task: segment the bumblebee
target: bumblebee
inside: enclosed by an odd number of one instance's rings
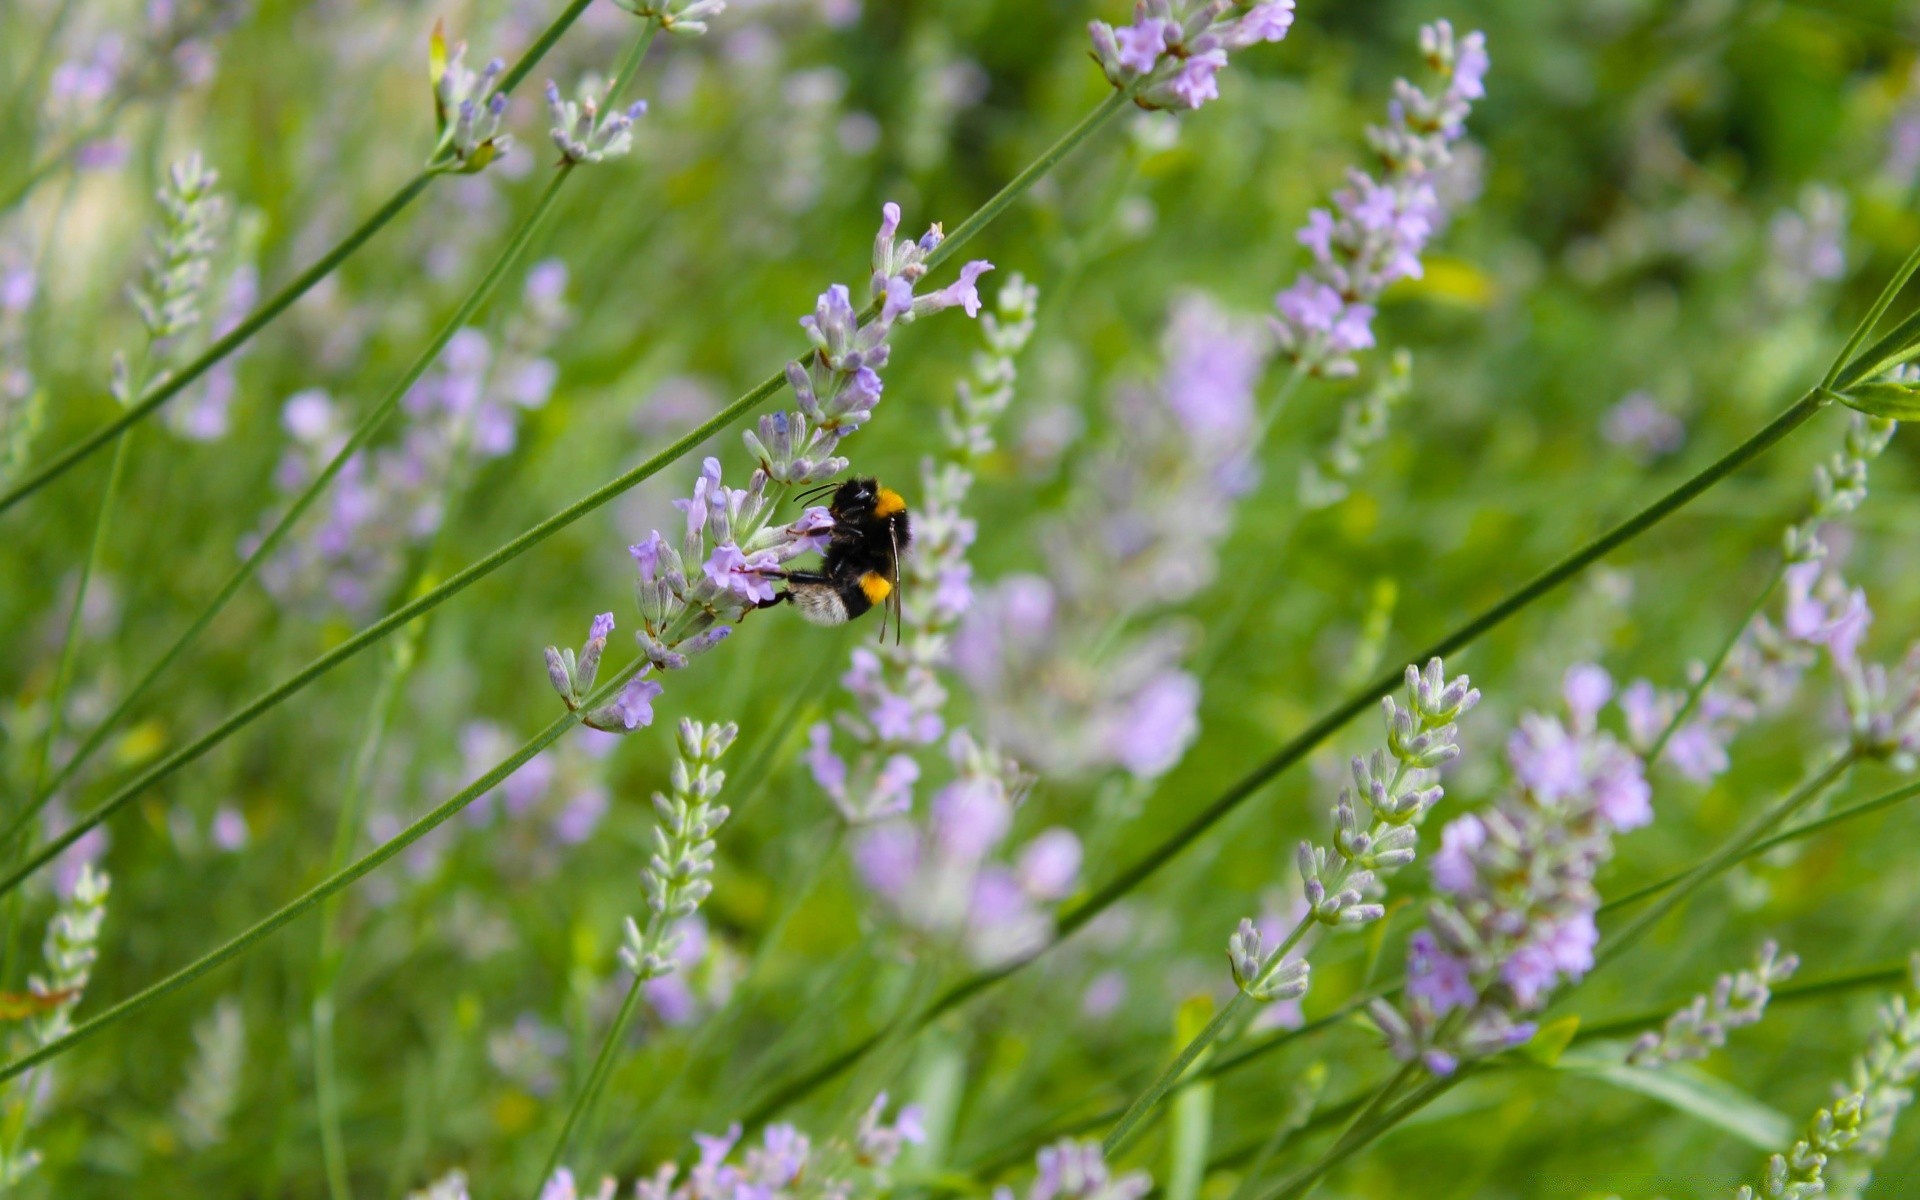
[[[760,608],[791,602],[805,620],[822,625],[840,625],[878,606],[883,608],[882,637],[885,633],[885,615],[891,613],[898,638],[900,614],[899,576],[901,556],[911,544],[911,525],[905,502],[899,494],[868,477],[848,480],[834,487],[828,510],[834,521],[819,571],[788,571],[785,576],[787,587]]]

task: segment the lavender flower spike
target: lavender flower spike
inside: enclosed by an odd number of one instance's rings
[[[631,127],[648,110],[645,100],[637,100],[624,111],[602,116],[594,99],[583,91],[578,101],[564,100],[557,85],[550,80],[545,88],[552,123],[551,138],[566,161],[573,164],[594,163],[626,154],[632,145]]]
[[[442,30],[436,26],[431,43],[431,60],[435,77],[434,96],[436,116],[446,147],[452,151],[456,165],[449,168],[459,174],[477,173],[510,151],[513,138],[501,130],[509,101],[506,93],[494,90],[506,67],[503,59],[493,58],[477,73],[465,65],[466,43],[457,43],[449,54]]]
[[[709,725],[682,719],[678,729],[679,757],[672,772],[672,796],[656,793],[653,799],[659,822],[654,831],[653,852],[642,879],[650,914],[644,929],[633,917],[627,918],[620,961],[643,981],[667,976],[677,968],[675,953],[682,934],[678,923],[695,913],[711,890],[710,876],[715,845],[712,836],[730,816],[728,808],[714,803],[726,780],[716,763],[737,738],[737,725]]]
[[[1488,60],[1483,35],[1476,32],[1456,41],[1449,23],[1442,21],[1422,28],[1421,47],[1437,79],[1437,90],[1428,93],[1402,79],[1396,86],[1387,124],[1369,128],[1369,140],[1384,165],[1379,180],[1357,169],[1349,174],[1349,187],[1335,193],[1333,211],[1315,208],[1297,238],[1313,254],[1314,264],[1276,298],[1275,330],[1286,355],[1310,373],[1341,377],[1355,373],[1354,354],[1374,346],[1372,323],[1378,298],[1393,281],[1421,276],[1420,254],[1445,217],[1433,176],[1451,160],[1451,144],[1464,136],[1464,121],[1473,101],[1483,95]]]
[[[1704,1058],[1713,1050],[1725,1045],[1730,1031],[1759,1022],[1771,997],[1771,987],[1791,977],[1800,963],[1796,955],[1781,956],[1776,942],[1764,943],[1753,968],[1719,976],[1710,994],[1698,994],[1688,1006],[1672,1014],[1659,1032],[1649,1031],[1641,1036],[1627,1054],[1629,1065],[1648,1067]]]
[[[224,200],[213,192],[219,177],[196,153],[172,165],[156,199],[163,211],[162,225],[154,238],[154,253],[147,263],[145,280],[131,291],[154,351],[163,355],[171,342],[201,323],[200,299],[207,282],[218,229],[227,209]],[[134,385],[124,356],[115,358],[113,394],[124,404],[134,401]]]
[[[1561,980],[1578,980],[1591,968],[1597,939],[1595,875],[1611,855],[1613,835],[1651,821],[1650,793],[1639,757],[1595,724],[1595,716],[1612,694],[1612,682],[1599,667],[1582,664],[1569,670],[1564,687],[1567,721],[1534,713],[1523,716],[1507,747],[1516,788],[1486,810],[1457,818],[1446,826],[1431,868],[1436,897],[1428,906],[1427,925],[1410,940],[1403,1008],[1376,1000],[1368,1011],[1402,1062],[1418,1060],[1433,1074],[1451,1074],[1460,1064],[1527,1041],[1535,1030],[1527,1015],[1538,1010]]]
[[[1383,702],[1388,751],[1352,760],[1354,787],[1342,791],[1332,812],[1336,832],[1330,847],[1302,841],[1296,854],[1306,912],[1289,935],[1271,951],[1264,950],[1259,930],[1245,918],[1229,942],[1229,958],[1239,990],[1255,1000],[1294,999],[1307,991],[1307,963],[1287,957],[1313,925],[1360,926],[1384,916],[1384,906],[1368,898],[1379,889],[1381,876],[1410,864],[1416,856],[1417,824],[1444,794],[1433,772],[1459,754],[1457,720],[1476,706],[1481,696],[1465,675],[1447,680],[1442,661],[1435,657],[1423,669],[1406,667],[1407,703],[1403,708],[1390,697]],[[1363,831],[1358,813],[1363,802],[1372,814]]]
[[[1227,64],[1229,52],[1264,42],[1281,42],[1294,21],[1295,0],[1137,0],[1133,23],[1117,29],[1099,20],[1089,25],[1094,57],[1115,88],[1128,90],[1137,105],[1149,109],[1195,109],[1219,95],[1215,75]]]
[[[1152,1178],[1143,1170],[1115,1176],[1107,1165],[1098,1142],[1064,1139],[1039,1151],[1036,1157],[1037,1173],[1023,1200],[1140,1200],[1152,1190]],[[1015,1200],[1016,1195],[1012,1189],[1003,1185],[993,1191],[993,1200]]]
[[[981,308],[976,282],[993,264],[978,259],[962,266],[959,281],[932,292],[915,294],[928,269],[925,260],[945,237],[938,225],[932,226],[918,239],[896,239],[901,217],[899,205],[888,202],[876,237],[869,280],[870,301],[878,305],[877,313],[863,325],[847,286],[835,284],[819,296],[814,312],[799,321],[815,350],[786,368],[799,411],[771,414],[743,437],[770,482],[801,485],[827,480],[846,468],[846,459],[834,456],[839,443],[866,422],[883,395],[880,374],[891,356],[888,340],[895,326],[956,306],[975,317]]]

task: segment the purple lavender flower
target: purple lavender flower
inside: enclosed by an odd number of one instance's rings
[[[1398,82],[1387,125],[1370,128],[1369,139],[1384,162],[1383,178],[1377,180],[1357,170],[1349,174],[1349,186],[1334,194],[1334,211],[1315,209],[1297,237],[1313,255],[1314,265],[1291,286],[1277,295],[1274,327],[1284,353],[1305,371],[1339,377],[1355,373],[1354,354],[1373,346],[1372,322],[1378,297],[1394,281],[1421,275],[1420,255],[1444,216],[1434,184],[1436,173],[1450,161],[1452,143],[1464,136],[1464,121],[1473,101],[1484,93],[1483,79],[1488,63],[1483,35],[1475,32],[1456,42],[1450,25],[1443,21],[1422,28],[1421,46],[1438,77],[1439,91],[1430,94],[1403,80]]]
[[[1248,6],[1227,0],[1137,0],[1134,21],[1117,29],[1099,20],[1089,25],[1096,58],[1112,85],[1127,91],[1136,104],[1147,109],[1196,109],[1219,95],[1216,74],[1228,64],[1228,52],[1263,42],[1279,42],[1285,38],[1294,20],[1295,0],[1269,0]]]
[[[737,1123],[720,1136],[694,1135],[699,1158],[682,1174],[679,1164],[668,1162],[634,1183],[635,1200],[798,1200],[802,1195],[836,1197],[883,1194],[890,1182],[890,1169],[906,1145],[924,1142],[923,1116],[917,1106],[906,1106],[886,1121],[887,1097],[883,1092],[861,1117],[851,1139],[818,1146],[795,1126],[778,1122],[763,1129],[759,1144],[742,1148],[742,1130]]]
[[[1627,394],[1604,415],[1601,426],[1602,435],[1609,443],[1627,450],[1644,463],[1677,452],[1685,442],[1686,430],[1679,418],[1668,412],[1652,394],[1642,389]]]
[[[1062,1140],[1040,1150],[1036,1157],[1037,1173],[1023,1200],[1142,1200],[1152,1189],[1152,1178],[1143,1170],[1115,1176],[1105,1161],[1098,1142]],[[1004,1185],[994,1189],[993,1200],[1017,1200],[1016,1193]]]
[[[551,364],[544,356],[571,318],[559,295],[565,267],[549,262],[531,269],[517,309],[496,345],[476,329],[457,331],[434,368],[401,399],[410,422],[397,441],[358,452],[348,461],[326,498],[261,568],[260,577],[270,593],[293,610],[324,615],[343,609],[354,618],[364,617],[384,601],[416,549],[436,534],[444,519],[448,497],[465,481],[461,469],[467,463],[502,457],[514,448],[520,415],[545,403],[552,385]],[[349,429],[337,405],[323,392],[308,389],[287,399],[281,421],[293,440],[275,475],[275,487],[288,497],[304,489],[345,443]],[[257,536],[242,543],[243,554],[257,544]]]
[[[1008,839],[1025,780],[1011,763],[959,731],[948,740],[956,777],[936,793],[924,826],[892,819],[864,827],[854,845],[854,863],[865,883],[905,927],[923,934],[956,938],[975,962],[995,966],[1030,952],[1044,942],[1053,927],[1048,906],[1071,892],[1081,863],[1078,839],[1064,828],[1043,830],[1014,855],[1015,868],[995,861]]]
[[[1487,810],[1451,821],[1432,864],[1436,898],[1429,904],[1427,925],[1408,944],[1408,989],[1400,1008],[1376,1001],[1369,1010],[1398,1059],[1421,1062],[1433,1073],[1450,1074],[1459,1064],[1526,1041],[1534,1031],[1525,1015],[1538,1010],[1559,983],[1579,980],[1591,968],[1597,940],[1595,874],[1611,854],[1614,835],[1651,820],[1650,794],[1637,756],[1596,725],[1596,716],[1611,694],[1611,683],[1601,669],[1584,663],[1569,670],[1563,690],[1569,703],[1567,721],[1535,714],[1525,715],[1507,746],[1516,786]]]

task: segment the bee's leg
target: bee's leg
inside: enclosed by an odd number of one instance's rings
[[[828,576],[817,572],[803,571],[786,571],[780,575],[789,585],[798,584],[802,586],[813,584],[828,584],[832,581]],[[755,609],[771,608],[793,600],[793,593],[790,589],[778,592],[772,599],[756,602]]]

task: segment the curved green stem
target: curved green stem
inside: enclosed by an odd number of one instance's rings
[[[638,657],[613,674],[577,711],[565,712],[492,769],[417,820],[393,838],[318,883],[287,904],[212,951],[72,1028],[67,1034],[0,1067],[0,1083],[13,1078],[91,1038],[105,1028],[138,1013],[142,1009],[240,955],[400,853],[517,771],[580,722],[584,712],[611,699],[623,684],[647,663]]]
[[[1756,596],[1699,678],[1691,684],[1680,707],[1663,727],[1642,758],[1649,764],[1656,763],[1672,738],[1694,712],[1708,687],[1717,676],[1780,582],[1784,568],[1779,566],[1771,574],[1766,584]]]
[[[1841,753],[1804,783],[1753,818],[1706,859],[1688,871],[1658,901],[1610,937],[1604,938],[1588,979],[1642,938],[1654,925],[1706,883],[1752,852],[1752,847],[1838,782],[1857,761],[1857,755],[1850,750]],[[1561,997],[1571,993],[1571,987],[1559,993]]]
[[[586,1082],[569,1108],[561,1130],[550,1151],[536,1186],[536,1194],[553,1175],[577,1127],[597,1101],[612,1066],[612,1061],[637,1008],[646,981],[637,975],[632,982],[615,1017],[602,1042]]]
[[[315,1098],[328,1189],[333,1200],[349,1200],[351,1193],[341,1121],[334,1026],[336,987],[340,969],[339,896],[332,896],[322,903],[316,962],[316,986],[309,1013],[313,1039]],[[360,826],[359,814],[405,681],[416,658],[420,624],[402,636],[376,691],[342,797],[328,863],[329,874],[345,867]]]
[[[1110,1160],[1116,1158],[1132,1140],[1131,1136],[1144,1118],[1181,1079],[1199,1056],[1218,1039],[1248,1001],[1246,992],[1236,991],[1233,997],[1194,1038],[1188,1041],[1174,1060],[1125,1111],[1102,1141],[1103,1154]]]
[[[443,171],[430,165],[404,184],[360,225],[193,360],[149,390],[119,416],[64,451],[20,483],[0,495],[0,514],[48,484],[182,391],[222,359],[230,355],[336,269],[413,202]],[[571,0],[567,8],[553,21],[502,78],[496,92],[510,92],[531,71],[590,4],[592,0]]]
[[[92,579],[102,556],[114,505],[123,479],[129,444],[123,441],[117,447],[112,459],[86,556],[83,560],[65,627],[62,647],[48,701],[49,709],[33,775],[35,797],[51,790],[44,784],[54,745],[57,740],[67,693],[71,685],[82,630],[83,612]],[[42,799],[28,804],[16,821],[30,819],[46,801]]]
[[[1403,683],[1401,672],[1381,677],[1308,727],[1165,839],[1093,893],[1062,913],[1055,937],[1028,956],[962,980],[919,1013],[902,1019],[918,1029],[1038,959],[1135,889],[1270,782]],[[1828,403],[1816,392],[1809,392],[1732,450],[1636,514],[1576,550],[1520,588],[1413,657],[1411,662],[1452,654],[1570,580],[1594,562],[1649,529],[1786,436]],[[777,1086],[749,1112],[748,1123],[758,1122],[848,1069],[876,1045],[882,1034],[876,1033]]]

